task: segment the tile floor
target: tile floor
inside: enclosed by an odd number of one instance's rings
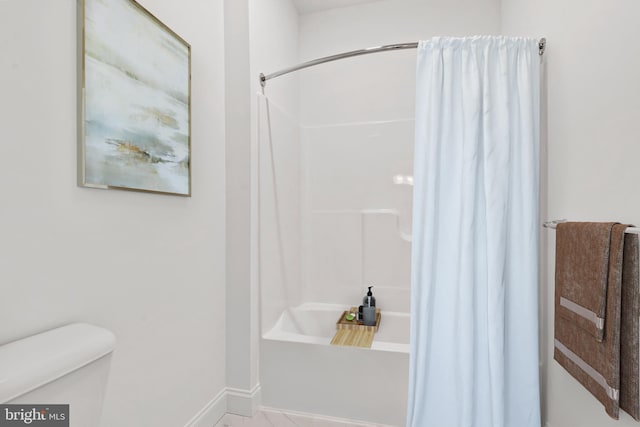
[[[319,417],[307,414],[284,412],[268,408],[263,408],[252,418],[237,415],[227,414],[222,419],[215,427],[391,427],[378,424],[365,423],[326,417]]]

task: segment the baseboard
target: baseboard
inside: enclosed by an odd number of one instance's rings
[[[185,427],[210,427],[215,426],[218,422],[225,414],[227,410],[227,389],[223,388],[217,395],[186,424]]]
[[[259,383],[251,390],[246,390],[228,387],[227,386],[226,393],[227,398],[226,405],[226,409],[227,413],[250,417],[254,415],[260,406],[261,402],[261,388]]]

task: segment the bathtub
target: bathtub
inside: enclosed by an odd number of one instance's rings
[[[405,313],[382,311],[379,331],[375,334],[371,349],[329,345],[336,330],[336,322],[347,307],[342,305],[311,303],[306,303],[298,306],[285,309],[271,329],[262,336],[260,354],[260,368],[263,404],[267,406],[396,426],[401,426],[405,424],[408,380],[409,334],[409,315]]]
[[[286,309],[280,316],[278,320],[271,330],[264,335],[264,339],[314,344],[329,345],[336,331],[336,322],[347,307],[342,305],[328,304],[307,303],[296,307]],[[379,330],[375,335],[371,350],[409,353],[409,314],[396,312],[382,311]]]

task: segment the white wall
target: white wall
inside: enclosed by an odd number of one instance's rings
[[[252,252],[252,186],[251,177],[252,153],[250,116],[252,101],[250,86],[249,21],[249,0],[225,0],[225,86],[226,108],[226,178],[227,182],[226,201],[226,260],[227,264],[226,317],[227,321],[226,340],[226,360],[227,386],[235,392],[227,396],[227,411],[241,415],[252,415],[259,401],[257,330],[258,321],[257,292],[252,285],[254,273],[255,256]]]
[[[2,164],[0,175],[0,344],[74,321],[90,322],[115,332],[119,344],[114,354],[105,409],[105,425],[120,426],[148,425],[174,427],[184,425],[225,386],[225,217],[223,1],[188,0],[179,2],[167,0],[141,1],[157,16],[192,45],[192,198],[80,188],[76,186],[76,0],[12,0],[0,2],[0,117]]]
[[[548,173],[543,179],[548,182],[548,206],[541,218],[604,221],[612,220],[638,224],[640,220],[640,201],[635,197],[640,176],[637,160],[640,155],[638,140],[640,133],[640,50],[639,2],[632,0],[609,2],[571,0],[562,2],[543,0],[535,3],[523,0],[503,0],[502,15],[503,32],[508,35],[545,36],[548,43],[545,55],[547,83],[546,94],[546,142],[548,149],[545,154]],[[638,425],[627,414],[621,413],[621,421],[617,422],[608,417],[599,403],[553,360],[553,308],[555,237],[553,232],[543,231],[543,248],[545,270],[542,275],[543,299],[543,375],[544,418],[549,427],[625,427]]]

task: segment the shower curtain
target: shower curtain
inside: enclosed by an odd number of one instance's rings
[[[537,288],[539,145],[539,60],[537,39],[490,37],[436,38],[419,44],[418,51],[414,183],[410,375],[407,427],[540,427],[538,361],[538,295]]]

